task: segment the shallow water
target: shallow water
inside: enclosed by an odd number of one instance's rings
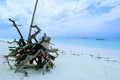
[[[56,45],[63,45],[72,46],[81,47],[96,48],[112,49],[115,49],[120,50],[120,38],[106,38],[103,40],[95,40],[99,38],[86,38],[88,39],[80,38],[51,38],[51,43],[52,43]],[[0,39],[2,41],[12,41],[15,39],[1,38]]]
[[[120,50],[120,39],[118,38],[119,39],[115,38],[110,38],[103,40],[89,39],[81,39],[83,38],[79,39],[81,38],[76,39],[72,38],[70,39],[66,39],[60,38],[62,39],[58,38],[60,39],[57,38],[55,39],[52,40],[52,41],[54,44],[61,45],[75,46],[80,47],[84,47],[97,48],[113,49],[117,49]]]

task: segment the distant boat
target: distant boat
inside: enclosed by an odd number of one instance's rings
[[[95,39],[98,40],[106,40],[102,38],[97,38],[99,39]]]

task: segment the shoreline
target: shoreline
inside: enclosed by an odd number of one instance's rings
[[[8,47],[13,45],[5,42],[0,42],[0,50],[1,48],[0,55],[0,65],[1,63],[0,72],[0,76],[2,76],[4,77],[0,77],[0,80],[9,80],[7,79],[13,80],[17,80],[15,79],[22,80],[39,80],[37,79],[45,80],[49,79],[50,80],[118,80],[119,78],[120,70],[119,65],[120,67],[120,50],[111,50],[105,49],[91,48],[72,46],[59,44],[58,46],[58,43],[55,47],[59,49],[59,55],[56,59],[55,61],[55,65],[56,67],[51,70],[52,71],[45,73],[46,74],[42,75],[41,70],[36,71],[32,68],[30,69],[26,69],[26,70],[29,74],[28,73],[29,77],[25,77],[22,73],[14,73],[14,70],[16,69],[10,70],[9,67],[3,58],[3,54],[4,55],[9,53],[9,51]],[[66,74],[67,72],[67,76]],[[4,76],[5,75],[7,76]]]
[[[81,47],[74,46],[60,45],[56,46],[59,47],[57,48],[61,50],[59,51],[62,51],[68,54],[74,53],[79,54],[92,55],[97,55],[105,57],[110,57],[108,58],[116,59],[120,60],[120,50],[118,49],[111,49],[97,48],[84,47],[80,46]]]

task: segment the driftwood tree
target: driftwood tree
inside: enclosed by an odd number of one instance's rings
[[[16,66],[15,72],[24,72],[26,76],[28,73],[22,68],[24,68],[26,64],[35,64],[34,68],[37,70],[39,69],[43,69],[43,74],[46,71],[48,71],[55,66],[53,62],[58,55],[58,49],[49,48],[49,46],[51,38],[46,35],[46,33],[44,33],[44,34],[41,38],[40,40],[37,40],[36,36],[40,33],[41,30],[37,25],[33,26],[33,23],[36,9],[38,1],[39,0],[36,0],[35,6],[31,22],[30,27],[28,38],[28,40],[25,40],[22,35],[15,21],[11,19],[8,20],[10,21],[14,24],[13,25],[17,30],[20,36],[20,37],[19,41],[15,41],[17,40],[13,41],[17,43],[17,46],[15,47],[9,47],[10,52],[9,54],[4,56],[5,57],[10,68],[11,70],[12,68],[12,67],[10,63],[9,57],[15,58],[15,63],[14,61],[15,68]],[[32,28],[36,28],[38,30],[35,33],[31,34]],[[49,53],[55,53],[57,54],[53,56],[53,55]],[[32,39],[36,41],[32,42]]]

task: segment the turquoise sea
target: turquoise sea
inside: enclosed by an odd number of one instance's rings
[[[104,40],[95,40],[100,38],[94,38],[96,37],[92,38],[91,37],[89,38],[51,38],[51,43],[55,44],[57,47],[57,45],[61,45],[65,46],[63,45],[67,46],[65,45],[69,46],[73,46],[74,48],[74,46],[81,47],[96,48],[112,49],[115,49],[120,50],[120,38],[104,38]],[[6,41],[12,41],[15,39],[12,39],[0,38],[0,40],[6,40],[4,41],[8,40]]]
[[[99,40],[99,38],[58,38],[50,40],[53,41],[51,42],[57,45],[65,45],[72,46],[83,47],[98,48],[113,49],[115,49],[120,50],[120,38],[105,38],[104,40],[102,39]]]

